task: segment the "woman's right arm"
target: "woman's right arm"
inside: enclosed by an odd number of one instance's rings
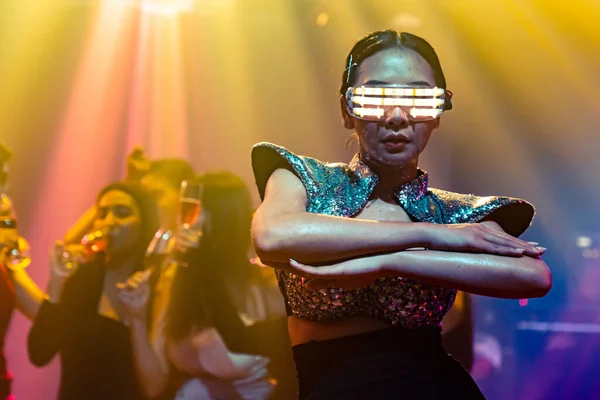
[[[473,224],[446,225],[414,222],[387,222],[322,215],[306,212],[307,198],[306,191],[301,181],[291,172],[285,169],[277,169],[271,176],[268,181],[263,202],[255,214],[252,226],[252,234],[256,253],[265,264],[274,263],[287,263],[291,259],[306,263],[323,263],[379,253],[404,250],[409,248],[424,247],[440,250],[475,251],[508,256],[519,256],[524,255],[537,256],[542,253],[532,245],[507,234]]]
[[[258,369],[265,368],[268,361],[265,357],[233,353],[228,349],[217,330],[213,328],[204,328],[177,342],[171,342],[167,344],[167,355],[170,361],[177,369],[195,377],[210,375],[220,379],[229,380],[235,380],[245,378],[255,373]]]
[[[91,231],[93,227],[93,222],[96,215],[97,210],[95,206],[92,206],[82,215],[66,233],[64,239],[64,244],[73,244],[80,243],[84,235]]]

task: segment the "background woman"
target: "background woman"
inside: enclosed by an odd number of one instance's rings
[[[97,212],[93,224],[94,231],[101,230],[106,232],[105,249],[96,253],[91,253],[80,245],[56,245],[51,254],[51,271],[48,286],[48,300],[44,301],[30,331],[28,339],[28,351],[31,362],[38,367],[49,363],[56,354],[60,354],[62,370],[58,399],[139,399],[144,398],[137,382],[134,367],[134,353],[129,338],[129,322],[123,307],[118,299],[116,284],[125,280],[134,273],[143,269],[145,251],[158,226],[158,210],[155,200],[138,182],[124,182],[109,185],[98,194],[96,205]],[[66,252],[71,253],[72,262],[62,256]]]

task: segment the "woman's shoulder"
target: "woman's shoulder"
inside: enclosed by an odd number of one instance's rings
[[[493,220],[499,223],[507,233],[517,236],[521,234],[530,226],[535,214],[535,209],[533,205],[524,199],[506,196],[479,196],[472,194],[465,194],[432,188],[428,191],[434,196],[436,203],[440,206],[445,217],[446,223],[467,223],[478,222],[487,219]]]
[[[288,169],[300,179],[306,188],[309,197],[317,195],[328,182],[332,180],[338,180],[347,176],[348,164],[336,162],[336,163],[325,162],[315,158],[297,154],[282,146],[267,142],[260,142],[253,146],[251,155],[252,161],[252,165],[258,189],[262,199],[269,178],[275,170],[281,168]]]
[[[258,160],[264,157],[276,157],[284,159],[285,161],[299,163],[304,165],[307,167],[327,169],[347,168],[348,164],[339,162],[327,162],[311,157],[295,153],[283,146],[268,142],[258,142],[252,148],[252,160]]]

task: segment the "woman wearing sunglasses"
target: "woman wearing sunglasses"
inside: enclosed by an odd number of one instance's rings
[[[288,324],[297,368],[301,399],[450,399],[484,398],[470,376],[441,346],[440,321],[453,303],[457,290],[483,295],[508,298],[542,297],[552,285],[549,269],[540,258],[545,249],[517,238],[530,224],[534,214],[533,206],[522,200],[505,197],[478,197],[429,188],[427,173],[418,168],[418,161],[433,132],[440,126],[442,114],[452,108],[452,97],[435,51],[428,42],[414,34],[383,31],[370,34],[356,43],[346,60],[340,92],[340,105],[344,126],[355,132],[360,150],[349,164],[329,164],[296,154],[270,143],[258,143],[251,152],[255,177],[263,203],[255,214],[252,230],[255,249],[263,263],[275,267],[288,314]]]

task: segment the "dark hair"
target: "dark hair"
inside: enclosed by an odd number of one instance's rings
[[[144,256],[147,248],[159,227],[159,222],[158,205],[154,197],[140,183],[133,181],[124,181],[110,184],[103,188],[99,193],[97,197],[96,204],[107,193],[111,191],[120,191],[125,193],[133,198],[140,211],[141,227],[140,232],[140,236],[134,250],[136,258],[140,260],[139,266],[136,267],[136,270],[142,270],[144,267]]]
[[[166,158],[164,159],[152,160],[149,173],[150,174],[164,178],[174,189],[179,189],[182,181],[190,179],[194,177],[194,170],[188,162],[179,158]]]
[[[190,250],[186,256],[187,267],[179,267],[175,275],[171,291],[171,300],[167,316],[167,336],[174,341],[188,335],[192,328],[212,326],[217,328],[229,346],[238,340],[243,324],[230,294],[231,290],[243,293],[248,290],[251,282],[259,277],[258,270],[249,263],[250,229],[253,210],[251,198],[248,188],[240,177],[232,173],[223,171],[204,174],[191,180],[202,183],[204,187],[202,203],[203,210],[209,215],[211,229],[204,233],[198,248]]]
[[[405,32],[400,33],[394,30],[375,31],[361,39],[355,44],[346,58],[345,69],[342,76],[342,84],[340,88],[340,94],[345,95],[348,88],[355,84],[357,67],[368,57],[380,51],[392,48],[405,49],[411,50],[423,57],[433,70],[436,85],[441,88],[446,89],[446,82],[444,74],[436,52],[430,44],[424,39],[416,35]],[[451,101],[446,101],[446,111],[452,108]]]

